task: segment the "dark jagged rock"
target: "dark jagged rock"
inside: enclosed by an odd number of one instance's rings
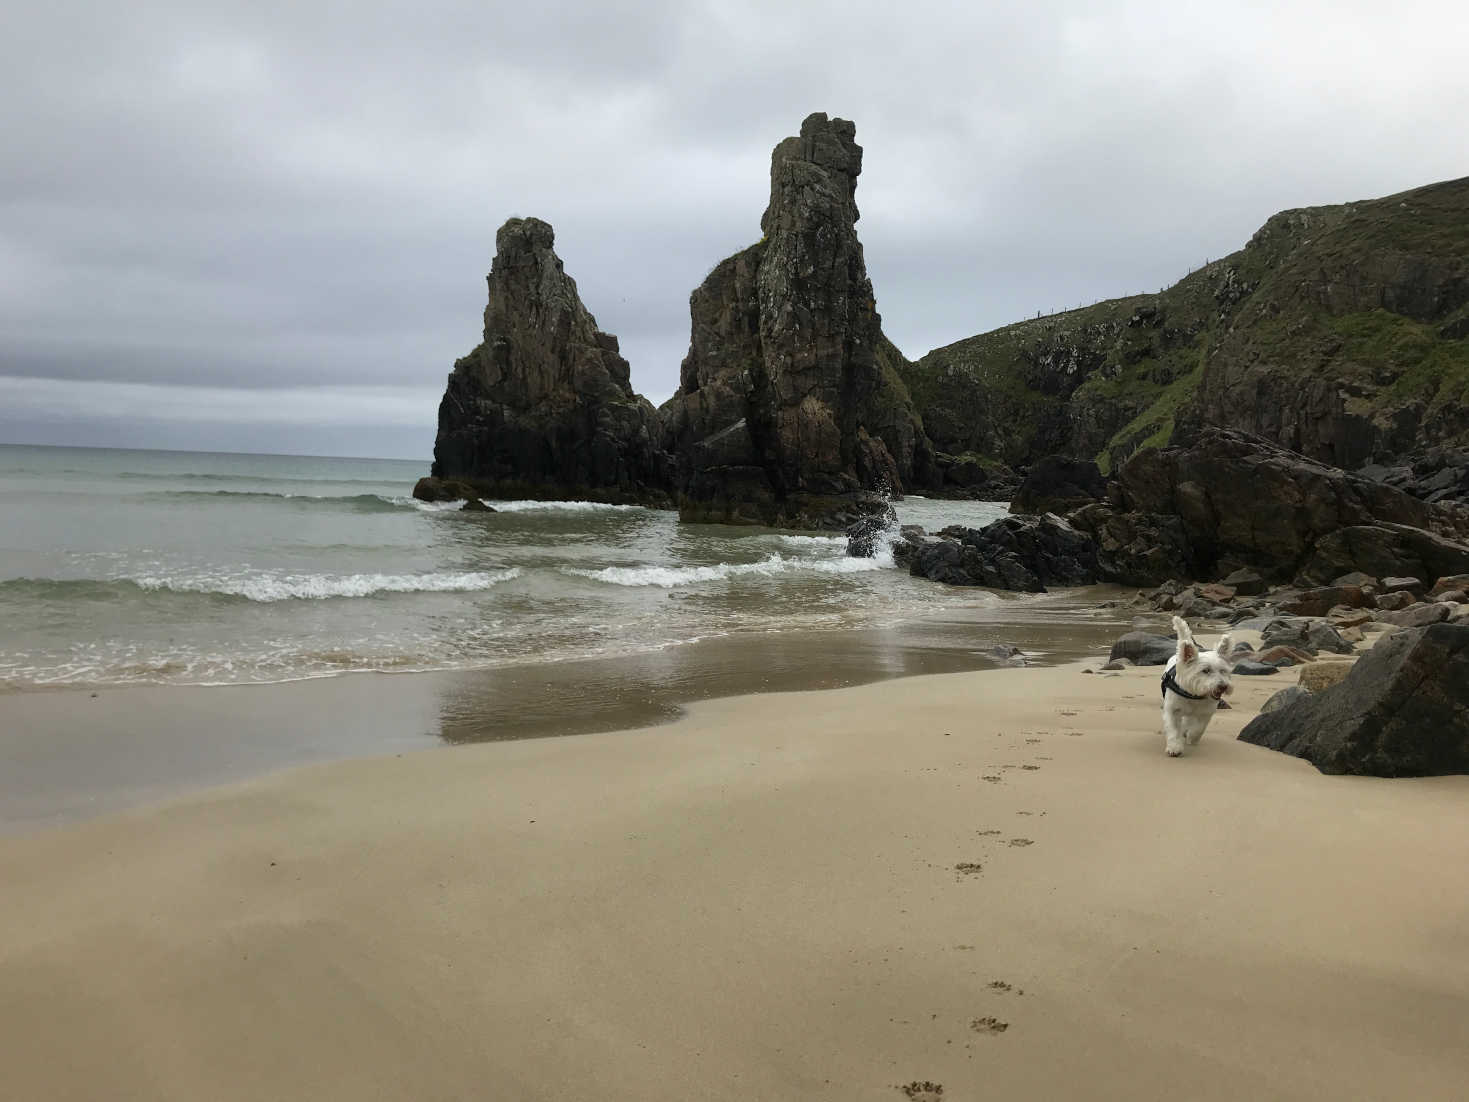
[[[1247,568],[1239,568],[1223,578],[1223,584],[1234,588],[1237,595],[1246,597],[1259,595],[1264,593],[1268,587],[1263,578],[1256,572]]]
[[[1347,566],[1379,576],[1408,575],[1432,579],[1469,570],[1469,543],[1445,537],[1409,524],[1378,523],[1373,525],[1353,525],[1327,534],[1317,541],[1308,560],[1299,573],[1303,580],[1313,582],[1338,573]]]
[[[1182,519],[1174,516],[1120,512],[1108,503],[1098,502],[1075,511],[1067,518],[1080,530],[1089,533],[1097,543],[1098,574],[1102,579],[1132,586],[1154,586],[1179,577],[1195,576],[1203,572],[1196,565],[1196,558]]]
[[[772,154],[770,203],[762,218],[763,240],[718,264],[690,299],[691,339],[678,390],[660,410],[667,449],[678,456],[677,487],[680,516],[686,520],[834,528],[877,509],[863,493],[893,493],[936,482],[932,451],[901,378],[902,355],[883,335],[856,230],[855,188],[863,154],[852,123],[817,113],[804,120],[799,136],[783,140]]]
[[[1109,655],[1109,662],[1124,658],[1136,665],[1164,665],[1177,653],[1177,637],[1170,635],[1165,636],[1142,631],[1134,631],[1125,634],[1114,642]]]
[[[1090,538],[1051,513],[1041,517],[1004,517],[978,530],[957,526],[946,529],[939,538],[920,543],[907,559],[911,574],[954,585],[975,586],[1043,593],[1048,585],[1066,586],[1092,584],[1097,580],[1094,544]]]
[[[1251,659],[1246,659],[1233,664],[1233,673],[1246,676],[1261,676],[1274,674],[1279,671],[1277,666]]]
[[[1407,461],[1395,464],[1369,464],[1359,469],[1361,475],[1386,484],[1429,502],[1454,502],[1469,503],[1469,448],[1431,448]]]
[[[1465,591],[1469,589],[1469,573],[1440,576],[1427,595],[1431,598],[1437,598],[1442,594],[1455,590]]]
[[[1229,430],[1204,429],[1192,446],[1141,451],[1124,465],[1118,475],[1120,504],[1130,513],[1174,515],[1182,521],[1196,576],[1214,576],[1223,562],[1254,567],[1267,577],[1290,578],[1307,565],[1320,541],[1346,527],[1404,526],[1422,530],[1429,539],[1434,528],[1451,537],[1459,520],[1441,507],[1432,506],[1386,486],[1328,466],[1246,434]],[[1335,555],[1312,570],[1306,580],[1326,581],[1354,568],[1380,576],[1378,564]]]
[[[1397,626],[1414,628],[1421,627],[1446,620],[1453,611],[1453,606],[1447,603],[1435,602],[1431,603],[1417,603],[1397,611],[1387,611],[1378,613],[1378,619],[1382,622]]]
[[[1280,690],[1273,694],[1261,707],[1261,714],[1270,713],[1289,706],[1298,700],[1302,699],[1309,695],[1307,691],[1298,685],[1294,685]]]
[[[1005,464],[968,454],[957,456],[935,451],[933,457],[934,475],[925,489],[932,496],[1008,502],[1013,498],[1021,483],[1021,477]]]
[[[1367,603],[1366,596],[1360,586],[1346,585],[1333,585],[1303,591],[1276,601],[1281,611],[1295,615],[1317,617],[1326,615],[1332,608],[1339,606],[1358,608]]]
[[[1381,641],[1363,656],[1339,684],[1251,721],[1238,736],[1242,740],[1307,759],[1323,773],[1399,777],[1469,773],[1469,625],[1440,624],[1407,631]]]
[[[1262,629],[1262,647],[1285,646],[1302,651],[1308,656],[1313,656],[1323,650],[1346,655],[1354,651],[1353,645],[1345,640],[1337,629],[1323,620],[1307,618],[1273,620]]]
[[[433,476],[469,482],[481,497],[576,498],[669,505],[670,461],[662,449],[656,413],[649,402],[632,392],[627,362],[619,354],[617,338],[600,331],[555,252],[552,226],[536,218],[512,218],[498,230],[481,345],[456,363],[440,406]]]
[[[458,500],[475,499],[476,493],[474,487],[464,482],[425,476],[417,480],[411,494],[416,499],[428,502],[444,502]]]
[[[1069,459],[1063,456],[1047,456],[1037,461],[1026,473],[1010,505],[1011,513],[1037,515],[1049,512],[1064,514],[1101,499],[1105,492],[1105,481],[1095,462]]]
[[[891,537],[896,520],[896,512],[890,507],[886,512],[867,515],[852,523],[846,528],[847,544],[847,555],[853,557],[871,558],[875,556],[883,543]]]

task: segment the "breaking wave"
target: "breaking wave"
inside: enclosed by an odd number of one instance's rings
[[[370,493],[346,495],[318,495],[281,492],[218,489],[160,491],[151,496],[197,502],[227,504],[264,504],[341,509],[358,512],[434,512],[457,511],[463,507],[463,501],[425,502],[408,495],[389,495]],[[495,511],[508,513],[537,512],[581,513],[642,510],[642,506],[613,504],[585,501],[537,501],[533,500],[491,501],[487,502]]]
[[[679,567],[649,566],[627,567],[609,567],[595,570],[563,567],[563,572],[604,583],[621,586],[651,586],[667,588],[753,576],[772,577],[796,573],[817,573],[837,575],[860,574],[892,567],[891,557],[867,558],[791,558],[778,554],[773,554],[764,559],[749,563],[725,563],[709,566]]]
[[[352,574],[344,575],[296,574],[144,576],[104,580],[11,579],[0,583],[0,597],[18,597],[62,601],[85,600],[112,600],[148,594],[182,594],[259,602],[369,597],[392,593],[471,592],[487,590],[521,575],[519,567],[489,572],[447,572],[424,574]]]

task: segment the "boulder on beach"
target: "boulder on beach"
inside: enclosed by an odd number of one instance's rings
[[[1439,624],[1402,632],[1380,641],[1359,660],[1339,683],[1280,710],[1257,716],[1240,733],[1241,740],[1308,759],[1323,773],[1402,777],[1469,773],[1469,625]]]
[[[1163,635],[1142,631],[1134,631],[1125,634],[1114,642],[1109,655],[1109,661],[1125,659],[1136,665],[1163,665],[1177,653],[1177,638],[1170,635]]]

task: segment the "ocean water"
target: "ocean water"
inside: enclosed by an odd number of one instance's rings
[[[38,447],[0,445],[0,691],[138,683],[209,684],[283,681],[355,671],[407,671],[506,666],[651,652],[716,636],[889,624],[937,611],[999,603],[1003,598],[981,590],[954,590],[907,576],[889,558],[850,559],[842,537],[712,525],[680,525],[672,512],[580,502],[495,502],[493,515],[416,502],[409,492],[428,462],[391,460]],[[902,523],[981,525],[1004,513],[1003,504],[907,499],[896,506]]]

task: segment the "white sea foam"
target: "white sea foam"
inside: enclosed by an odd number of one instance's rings
[[[454,572],[408,575],[370,574],[331,575],[309,574],[267,574],[223,576],[200,575],[177,577],[148,576],[129,579],[143,589],[237,596],[260,602],[270,602],[294,599],[319,599],[339,597],[365,597],[380,593],[447,592],[482,591],[520,576],[519,567],[493,572]]]
[[[527,500],[503,501],[486,500],[486,503],[499,512],[525,512],[540,511],[573,512],[632,511],[642,510],[643,506],[603,503],[587,501],[549,501]]]
[[[395,506],[412,508],[425,512],[455,511],[462,510],[464,502],[459,500],[428,502],[405,495],[386,496],[382,495],[373,495],[385,502]]]
[[[785,574],[805,572],[832,574],[853,574],[870,572],[891,566],[891,559],[869,558],[788,558],[779,554],[773,554],[762,560],[749,563],[726,563],[710,566],[684,567],[643,566],[635,567],[609,567],[597,570],[562,567],[564,572],[609,584],[624,586],[653,586],[665,588],[751,576],[776,577]]]
[[[784,545],[792,547],[816,549],[821,548],[840,548],[844,550],[848,542],[846,536],[814,536],[781,534],[776,537],[777,541]]]

